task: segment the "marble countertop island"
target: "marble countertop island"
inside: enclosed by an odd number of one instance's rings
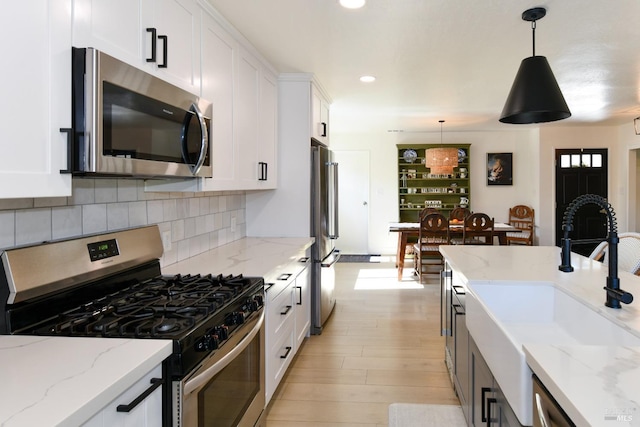
[[[627,347],[620,345],[577,345],[569,343],[563,345],[538,343],[532,344],[523,343],[523,348],[528,366],[538,376],[571,419],[579,426],[640,426],[640,347]],[[560,249],[556,247],[494,246],[442,246],[441,251],[451,267],[468,286],[468,291],[474,293],[474,285],[512,283],[516,286],[523,283],[551,284],[561,289],[597,313],[612,321],[619,327],[640,338],[640,277],[624,272],[619,273],[621,288],[635,295],[635,301],[628,305],[623,304],[621,309],[612,309],[604,306],[605,296],[604,287],[607,275],[607,266],[576,254],[572,254],[573,273],[563,273],[557,269],[560,262]]]

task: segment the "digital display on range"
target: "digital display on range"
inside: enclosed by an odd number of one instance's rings
[[[111,257],[119,255],[118,245],[116,239],[113,239],[105,241],[87,244],[90,257],[92,262],[102,260]]]

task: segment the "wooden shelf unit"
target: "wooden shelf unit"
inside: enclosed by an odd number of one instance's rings
[[[400,222],[418,222],[419,212],[426,207],[435,207],[447,216],[452,209],[461,205],[461,198],[465,196],[468,200],[467,207],[471,208],[470,151],[470,144],[397,144],[398,155],[397,159],[398,171],[398,208],[399,214],[398,218]],[[459,156],[460,161],[453,174],[445,176],[431,174],[429,168],[425,166],[425,151],[430,148],[444,147],[454,147],[460,150],[464,150],[465,156]],[[404,152],[411,149],[417,153],[417,158],[411,162],[405,161]]]

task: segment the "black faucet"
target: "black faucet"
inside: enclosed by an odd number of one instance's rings
[[[559,270],[565,272],[571,272],[574,270],[571,264],[571,240],[568,235],[572,229],[573,218],[577,210],[584,205],[592,203],[597,205],[602,208],[607,215],[609,228],[609,232],[607,237],[608,247],[608,274],[605,287],[606,295],[605,306],[613,308],[621,309],[621,302],[629,305],[633,300],[633,295],[621,289],[620,288],[620,280],[618,276],[618,248],[619,238],[617,232],[617,224],[615,218],[615,213],[611,205],[601,196],[590,194],[586,194],[578,197],[572,201],[566,209],[564,214],[562,227],[564,234],[562,239],[561,252],[561,263]]]

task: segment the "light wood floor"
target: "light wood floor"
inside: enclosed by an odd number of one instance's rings
[[[337,304],[322,334],[307,338],[268,407],[267,427],[379,427],[388,426],[388,406],[394,402],[413,403],[459,404],[451,385],[444,362],[444,339],[439,335],[440,323],[439,283],[436,278],[421,286],[411,275],[410,268],[406,268],[403,280],[398,282],[393,262],[376,263],[338,263],[336,270],[336,288]]]

